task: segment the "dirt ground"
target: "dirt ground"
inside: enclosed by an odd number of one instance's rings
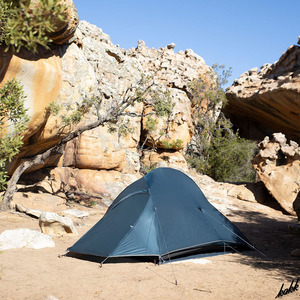
[[[300,236],[288,230],[288,225],[297,223],[296,218],[288,216],[261,204],[237,201],[234,208],[227,217],[237,225],[259,250],[263,252],[266,257],[255,251],[222,255],[207,258],[189,262],[171,263],[157,266],[152,263],[115,263],[105,264],[100,268],[100,264],[69,257],[58,257],[80,237],[68,236],[54,238],[56,248],[45,248],[40,250],[26,249],[4,250],[0,255],[0,299],[107,299],[274,299],[284,283],[284,289],[289,287],[292,281],[300,277],[300,257],[294,257],[290,255],[291,251],[300,247]],[[39,230],[38,220],[16,213],[0,212],[0,233],[6,229],[25,228]],[[76,225],[80,236],[99,220],[104,213],[103,209],[97,211],[93,210],[93,214],[86,219],[77,221]],[[286,300],[300,299],[300,286],[297,291],[278,298]],[[175,286],[175,278],[179,284]]]

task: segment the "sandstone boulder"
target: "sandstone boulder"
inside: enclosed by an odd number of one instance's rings
[[[18,192],[14,196],[12,203],[11,202],[12,207],[18,207],[18,210],[25,212],[30,209],[35,210],[44,211],[59,212],[65,209],[66,209],[66,200],[60,197],[46,193],[30,193],[30,198],[27,193]]]
[[[299,127],[300,119],[300,48],[297,44],[289,48],[280,58],[276,63],[263,65],[259,71],[257,67],[241,75],[240,78],[235,80],[232,86],[227,89],[226,94],[228,101],[225,113],[229,116],[234,125],[240,129],[241,136],[258,140],[262,140],[267,135],[281,131],[289,139],[300,142],[300,131]]]
[[[281,133],[274,133],[271,141],[267,136],[259,145],[259,152],[253,161],[253,165],[256,170],[259,177],[271,194],[288,213],[295,215],[296,213],[293,207],[293,204],[297,197],[300,190],[300,148],[297,143],[290,141],[288,144],[285,136]]]
[[[62,217],[55,213],[49,212],[45,212],[40,216],[39,221],[39,225],[43,233],[53,236],[61,236],[67,234],[78,235],[76,228],[75,228],[71,219],[67,217]]]

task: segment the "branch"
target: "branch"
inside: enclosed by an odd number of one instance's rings
[[[39,164],[43,164],[47,158],[53,155],[58,154],[63,154],[65,144],[73,139],[77,137],[85,131],[90,130],[106,123],[114,120],[118,115],[118,111],[110,110],[104,117],[100,117],[94,122],[80,127],[76,130],[70,133],[61,139],[56,145],[42,153],[30,158],[28,158],[19,165],[8,182],[7,188],[0,203],[0,210],[4,210],[9,209],[11,200],[12,201],[14,193],[17,191],[17,183],[22,174],[29,168]]]

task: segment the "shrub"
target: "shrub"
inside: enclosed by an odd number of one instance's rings
[[[13,79],[5,84],[0,90],[0,191],[5,190],[7,176],[5,171],[6,161],[11,161],[13,157],[19,153],[19,150],[23,143],[22,141],[24,132],[26,128],[26,125],[29,119],[27,115],[27,109],[25,109],[24,104],[25,96],[23,92],[23,88],[17,80]]]
[[[53,20],[62,21],[65,19],[66,6],[59,4],[60,0],[40,0],[38,5],[30,6],[30,0],[22,0],[18,1],[0,0],[0,26],[1,30],[0,37],[0,44],[6,44],[6,51],[11,47],[14,51],[19,52],[22,46],[33,52],[37,52],[38,46],[40,45],[47,48],[50,41],[48,34],[55,31],[55,25],[53,24]]]
[[[208,165],[206,170],[214,179],[218,181],[241,182],[253,182],[255,179],[255,172],[252,166],[251,162],[253,158],[256,151],[256,146],[255,142],[251,141],[241,138],[237,135],[231,137],[224,137],[217,139],[214,139],[209,151],[208,161]],[[216,146],[216,140],[218,144]]]
[[[193,145],[189,145],[187,152],[187,160],[190,166],[194,168],[199,172],[210,176],[219,181],[233,181],[237,182],[246,181],[254,181],[255,175],[251,162],[254,156],[256,147],[255,142],[240,138],[238,134],[233,132],[231,122],[219,111],[228,103],[222,86],[227,83],[227,78],[231,75],[231,70],[226,70],[224,66],[214,65],[211,71],[191,83],[189,88],[192,105],[194,109],[193,120],[195,131]]]

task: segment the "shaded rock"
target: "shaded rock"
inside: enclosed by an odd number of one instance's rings
[[[296,213],[293,204],[297,197],[300,190],[300,149],[297,143],[292,141],[287,145],[285,137],[281,134],[275,133],[270,141],[269,138],[265,138],[259,145],[259,152],[253,161],[253,165],[259,177],[269,191],[281,206],[283,208],[289,213],[295,215]]]
[[[291,252],[291,256],[298,257],[300,257],[300,249],[296,249]]]
[[[110,205],[112,202],[124,188],[135,181],[140,178],[140,174],[135,172],[131,174],[123,173],[113,170],[100,170],[80,169],[68,167],[57,167],[45,173],[42,169],[32,174],[24,176],[25,180],[35,180],[35,186],[45,188],[48,193],[61,194],[68,197],[71,200],[75,200],[80,203],[81,200],[87,204],[91,205],[93,202],[105,205]],[[64,205],[58,205],[56,210],[44,210],[47,211],[54,211],[59,212],[68,208]],[[57,197],[62,201],[66,201],[63,198]]]
[[[62,217],[55,213],[47,212],[43,212],[39,219],[39,225],[43,233],[54,236],[58,236],[67,234],[78,235],[77,231],[71,219],[66,217]]]
[[[298,194],[294,202],[293,203],[293,208],[297,215],[298,217],[299,222],[300,220],[300,192],[298,192]]]
[[[300,119],[300,46],[294,45],[289,48],[280,58],[278,61],[272,64],[267,64],[262,67],[259,72],[253,69],[241,75],[240,78],[235,80],[232,86],[227,89],[226,94],[228,101],[225,112],[234,124],[239,130],[240,136],[258,140],[262,140],[264,136],[280,131],[289,139],[295,140],[296,142],[300,142],[300,131],[299,127]]]
[[[47,247],[55,247],[55,243],[50,236],[30,229],[21,228],[21,229],[10,230],[6,230],[0,234],[0,250],[3,250],[15,248],[24,248],[24,247],[28,248],[39,249]]]
[[[288,230],[293,233],[300,234],[300,224],[289,224],[288,226]]]

